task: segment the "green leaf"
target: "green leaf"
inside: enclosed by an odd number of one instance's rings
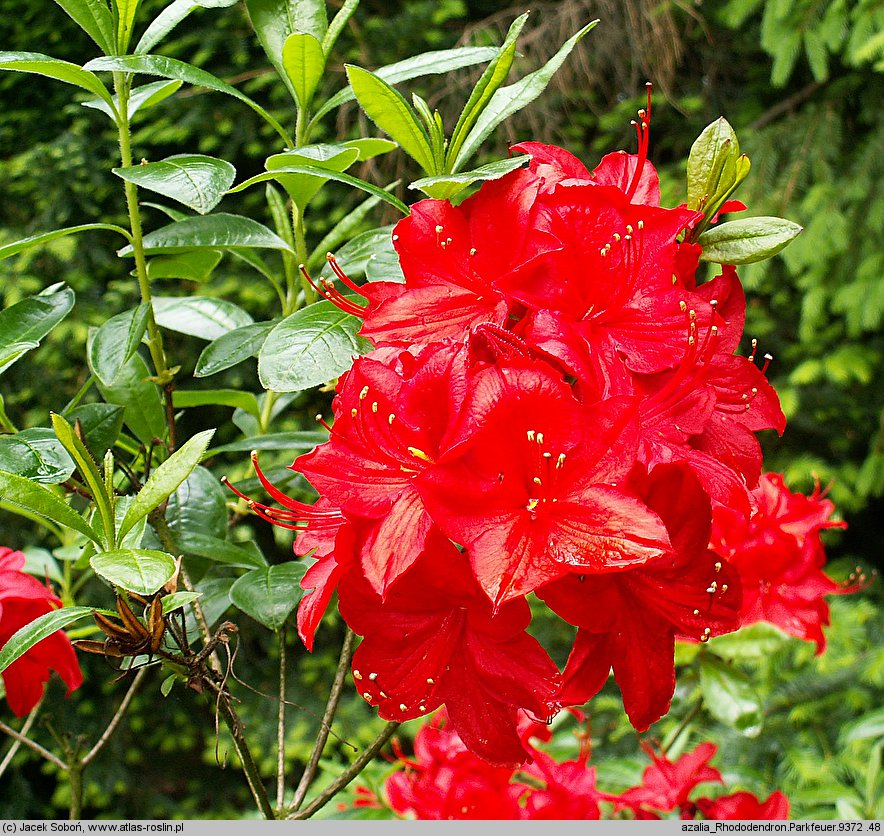
[[[277,392],[298,391],[322,384],[338,376],[349,368],[354,358],[371,350],[371,344],[358,334],[361,320],[336,308],[332,303],[323,300],[300,310],[283,320],[270,332],[260,352],[258,366],[259,377],[264,388]]]
[[[309,108],[314,94],[325,68],[325,57],[321,43],[313,35],[303,32],[294,32],[285,40],[282,53],[282,63],[284,71],[293,89],[300,108],[306,112]]]
[[[234,605],[269,629],[276,630],[281,628],[302,597],[303,591],[300,587],[300,581],[307,569],[303,563],[289,562],[251,571],[237,580],[230,588],[230,600]]]
[[[259,554],[241,546],[220,538],[194,532],[185,532],[179,540],[179,545],[184,552],[230,566],[251,569],[265,567],[266,563]]]
[[[107,230],[116,232],[131,240],[129,233],[124,229],[116,225],[99,223],[90,223],[33,235],[15,242],[0,246],[0,260],[10,257],[30,248],[47,243],[58,238],[85,231],[94,230]]]
[[[147,481],[135,497],[119,528],[118,539],[122,538],[139,520],[146,516],[170,496],[185,480],[199,463],[215,431],[211,429],[197,434],[191,438],[155,470],[151,474]]]
[[[803,231],[802,227],[789,220],[773,217],[757,217],[730,221],[708,229],[699,236],[696,242],[703,246],[703,251],[700,257],[703,261],[736,265],[757,262],[771,257],[779,252]]]
[[[166,507],[165,514],[168,525],[179,541],[193,534],[207,535],[222,539],[226,537],[228,528],[227,502],[230,497],[230,491],[222,486],[217,477],[205,468],[200,466],[195,469],[170,497]]]
[[[176,92],[182,85],[182,81],[172,80],[148,83],[132,90],[126,102],[129,120],[140,110],[147,109],[164,100]],[[115,119],[114,111],[107,103],[100,99],[93,99],[82,102],[83,106],[101,111],[111,118]],[[119,108],[118,96],[113,96],[114,108]]]
[[[229,368],[251,357],[256,357],[267,336],[277,323],[271,321],[250,324],[235,329],[220,336],[204,348],[197,361],[193,377],[207,377]]]
[[[2,51],[0,55],[0,69],[41,75],[67,83],[88,91],[97,96],[114,109],[113,99],[110,92],[94,74],[75,64],[57,59],[40,53],[24,52],[10,52]]]
[[[75,468],[74,462],[51,430],[47,428],[32,428],[10,435],[0,435],[0,469],[23,476],[33,481],[45,484],[58,484],[67,480],[72,474]]]
[[[40,294],[23,299],[0,312],[0,372],[9,367],[27,351],[38,346],[40,341],[71,311],[75,300],[74,292],[68,287],[59,290],[57,285],[53,285]]]
[[[328,170],[316,165],[300,164],[298,165],[289,165],[284,168],[274,170],[257,175],[231,189],[229,193],[236,193],[256,184],[270,180],[280,180],[280,175],[289,174],[309,174],[328,180],[334,180],[360,189],[373,195],[395,207],[404,215],[409,215],[409,209],[402,201],[377,186],[345,173]]]
[[[449,163],[455,159],[468,133],[496,91],[505,80],[512,65],[515,56],[517,39],[529,15],[526,12],[514,20],[509,29],[499,52],[490,63],[474,88],[461,114],[449,141],[446,158]]]
[[[100,544],[101,540],[100,536],[77,512],[61,499],[51,489],[16,474],[0,470],[0,498],[13,505],[53,521],[64,527],[70,528],[83,534],[91,540]]]
[[[125,53],[128,49],[132,34],[134,22],[140,4],[140,0],[112,0],[114,6],[116,10],[117,33],[116,44],[118,53]]]
[[[123,408],[116,405],[101,403],[94,403],[79,406],[65,414],[65,418],[75,427],[79,422],[80,432],[87,446],[95,456],[102,457],[106,451],[114,445],[122,428],[124,412]]]
[[[499,53],[499,49],[492,47],[461,47],[452,49],[427,52],[381,68],[374,72],[375,76],[391,85],[432,74],[445,74],[455,70],[492,60]],[[311,126],[327,113],[355,98],[352,88],[348,86],[326,101],[311,120]]]
[[[134,50],[135,54],[143,54],[148,52],[176,27],[183,20],[198,8],[227,8],[236,4],[237,0],[175,0],[171,4],[162,10],[144,32]]]
[[[335,252],[335,259],[344,272],[352,279],[366,274],[370,264],[378,258],[384,259],[391,253],[398,266],[398,256],[393,247],[392,236],[393,224],[360,233],[346,244]],[[333,278],[333,273],[326,260],[319,275],[325,278]]]
[[[156,550],[138,549],[118,549],[112,551],[100,552],[91,558],[90,564],[94,572],[118,588],[146,596],[152,595],[164,586],[175,573],[177,566],[174,558],[166,552]]]
[[[737,162],[740,156],[740,147],[736,134],[728,121],[721,117],[703,130],[691,148],[687,165],[687,174],[688,208],[708,212],[725,195],[731,192],[736,184]]]
[[[41,616],[27,624],[13,634],[0,651],[0,673],[39,642],[75,622],[91,616],[94,608],[88,607],[64,607],[52,611]]]
[[[316,446],[328,440],[328,433],[317,431],[290,431],[250,437],[213,448],[208,452],[212,455],[227,452],[242,452],[274,450],[292,451],[303,450],[311,450]]]
[[[339,144],[344,147],[357,149],[359,153],[357,161],[362,162],[373,158],[382,154],[388,153],[398,147],[397,143],[384,138],[365,137],[345,141]]]
[[[111,385],[125,364],[135,353],[147,328],[149,307],[146,303],[140,303],[137,307],[110,318],[91,334],[87,349],[89,367],[99,380],[106,385]]]
[[[772,625],[761,622],[742,627],[735,632],[712,638],[707,645],[712,652],[718,656],[727,660],[740,659],[763,659],[769,657],[789,639],[787,635]]]
[[[430,139],[411,108],[401,94],[383,80],[370,72],[355,65],[345,65],[349,82],[354,94],[362,109],[376,125],[391,136],[409,156],[416,160],[423,170],[431,175],[436,173]]]
[[[21,341],[6,345],[0,346],[0,374],[12,365],[26,353],[31,350],[39,346],[39,342],[29,341]]]
[[[873,710],[846,724],[841,729],[839,735],[839,742],[843,745],[857,741],[863,740],[884,738],[884,708],[878,708],[877,710]]]
[[[202,593],[194,591],[183,591],[164,596],[161,600],[162,608],[162,613],[164,616],[177,609],[181,608],[190,604],[201,597]]]
[[[711,655],[705,655],[700,662],[700,687],[703,697],[704,705],[711,715],[721,722],[741,732],[744,736],[752,738],[760,735],[763,715],[762,707],[751,683],[746,675]]]
[[[287,146],[292,146],[291,138],[279,122],[262,107],[233,87],[207,72],[184,62],[163,56],[153,55],[130,55],[126,56],[110,56],[94,59],[83,68],[93,71],[116,71],[159,76],[164,78],[175,79],[197,86],[224,93],[238,99],[248,106],[277,131],[284,140]]]
[[[207,405],[219,405],[242,409],[260,419],[260,408],[254,394],[246,391],[229,389],[215,390],[184,390],[176,389],[173,393],[173,405],[177,408],[188,408]]]
[[[524,165],[531,158],[527,156],[517,156],[512,158],[493,162],[470,171],[457,174],[447,174],[436,177],[424,178],[413,182],[409,185],[409,189],[417,189],[423,192],[433,199],[448,200],[475,182],[498,179]]]
[[[202,339],[213,340],[233,330],[253,323],[251,316],[232,302],[210,297],[191,296],[187,297],[153,297],[153,303],[156,322],[162,327]]]
[[[329,172],[343,172],[359,158],[359,149],[342,145],[321,145],[303,146],[297,150],[271,156],[265,162],[265,167],[270,172],[306,164]],[[309,202],[330,177],[320,177],[303,174],[276,174],[273,179],[277,180],[285,189],[293,201],[302,212]]]
[[[103,398],[109,404],[124,407],[123,421],[143,444],[151,444],[155,438],[163,439],[166,431],[165,412],[158,387],[149,380],[151,373],[142,357],[137,352],[126,362],[113,382],[109,386],[97,381],[97,387]]]
[[[147,276],[151,281],[165,278],[182,279],[197,282],[206,281],[222,258],[222,252],[215,250],[204,249],[200,250],[184,250],[173,255],[153,257],[147,262]]]
[[[218,213],[206,216],[187,218],[161,228],[145,236],[143,242],[145,253],[166,253],[202,247],[221,249],[264,248],[292,251],[287,243],[265,226],[247,217],[223,213]],[[130,245],[117,252],[121,257],[135,255]]]
[[[210,211],[218,204],[235,179],[235,169],[229,162],[204,155],[174,155],[157,162],[112,169],[114,174],[126,181],[177,201],[203,215]]]
[[[355,11],[359,4],[359,0],[345,0],[345,1],[332,20],[323,38],[322,43],[323,51],[327,57],[346,24]]]
[[[114,26],[112,14],[105,0],[55,0],[58,5],[92,38],[106,55],[115,52]]]
[[[519,111],[538,97],[547,86],[554,75],[583,36],[596,26],[599,21],[595,20],[585,26],[563,44],[556,54],[542,67],[510,85],[498,89],[487,103],[469,133],[465,138],[454,160],[447,163],[451,172],[457,172],[473,156],[487,136],[508,117]]]

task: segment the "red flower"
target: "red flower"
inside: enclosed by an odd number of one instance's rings
[[[816,489],[810,497],[790,492],[780,474],[763,474],[753,495],[758,508],[749,521],[725,507],[715,509],[711,548],[729,560],[740,573],[744,594],[741,616],[743,625],[765,620],[797,638],[817,643],[817,654],[824,651],[826,643],[823,627],[829,624],[829,609],[824,596],[856,591],[859,587],[839,584],[822,572],[826,559],[820,533],[825,528],[844,528],[846,523],[828,520],[835,507]]]
[[[2,675],[7,701],[12,711],[18,716],[23,716],[30,712],[39,701],[52,670],[56,671],[68,687],[68,695],[82,684],[83,678],[73,648],[65,633],[59,630],[38,643],[5,669]],[[0,649],[4,646],[17,631],[37,618],[61,606],[61,600],[35,578],[21,571],[25,563],[25,554],[0,546]]]
[[[466,548],[476,576],[496,607],[570,572],[607,572],[643,563],[666,552],[670,545],[662,521],[638,500],[613,486],[627,475],[634,459],[635,437],[632,403],[626,399],[612,399],[589,408],[580,407],[567,384],[542,363],[529,361],[482,369],[471,380],[458,431],[453,431],[450,452],[417,480],[417,487],[436,521],[449,537]]]
[[[560,699],[563,704],[581,704],[601,690],[612,668],[622,693],[625,709],[632,724],[642,732],[668,711],[675,685],[674,649],[676,635],[701,640],[736,628],[740,597],[737,573],[707,548],[710,523],[710,501],[689,469],[682,464],[657,467],[647,479],[640,494],[666,525],[673,548],[669,553],[627,571],[601,575],[570,575],[539,590],[537,594],[562,618],[580,628],[566,666]]]
[[[519,708],[541,718],[555,711],[553,700],[560,674],[539,643],[525,632],[531,617],[527,603],[521,599],[501,607],[496,615],[470,572],[466,558],[450,543],[440,537],[432,537],[424,554],[390,590],[383,602],[355,566],[343,576],[339,588],[339,607],[344,620],[364,639],[354,655],[353,674],[358,689],[369,704],[378,706],[379,716],[391,720],[411,720],[445,704],[454,728],[470,750],[492,764],[516,766],[527,759],[516,728]]]
[[[785,820],[789,818],[790,806],[788,798],[780,791],[774,791],[766,801],[762,802],[750,792],[739,792],[714,799],[704,798],[697,799],[696,805],[705,818],[711,820]]]

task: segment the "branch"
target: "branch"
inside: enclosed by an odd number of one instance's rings
[[[147,673],[147,668],[142,668],[135,676],[120,705],[105,730],[90,751],[80,760],[81,768],[87,766],[99,753],[106,744],[115,731],[128,709],[130,704]]]
[[[25,721],[19,733],[22,737],[26,737],[36,719],[45,697],[45,690],[38,702],[31,711]],[[22,744],[21,740],[15,739],[12,743],[0,766],[0,778],[2,776]]]
[[[4,723],[0,721],[0,730],[20,743],[32,749],[58,768],[63,771],[67,771],[68,767],[62,760],[39,744],[8,726]]]
[[[286,649],[285,644],[286,632],[283,625],[277,633],[279,645],[279,699],[277,737],[277,810],[282,811],[284,803],[285,777],[285,740],[286,678]]]

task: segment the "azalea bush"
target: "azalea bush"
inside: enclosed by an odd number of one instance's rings
[[[483,146],[500,124],[536,100],[597,21],[588,21],[537,68],[507,83],[528,15],[517,16],[500,45],[436,50],[374,70],[348,63],[345,85],[328,95],[336,44],[359,4],[348,0],[332,15],[317,0],[246,1],[248,18],[289,104],[272,110],[206,70],[161,53],[164,40],[198,7],[229,15],[230,0],[172,3],[143,16],[138,4],[57,0],[100,52],[78,64],[36,52],[0,52],[0,69],[48,77],[71,86],[119,151],[118,180],[126,218],[90,219],[0,245],[0,258],[13,258],[75,235],[114,235],[127,302],[89,325],[77,389],[28,427],[0,402],[0,503],[30,534],[0,551],[0,661],[7,706],[22,722],[0,723],[11,744],[0,771],[37,756],[53,769],[72,818],[110,804],[90,778],[123,735],[132,709],[179,700],[173,738],[207,734],[228,747],[257,815],[270,819],[358,813],[426,818],[785,817],[795,806],[778,787],[728,776],[709,764],[717,743],[703,735],[702,716],[751,742],[770,724],[754,691],[771,683],[742,662],[809,644],[822,655],[831,618],[826,596],[856,592],[870,583],[863,570],[827,572],[823,530],[843,527],[822,487],[805,496],[764,470],[758,432],[787,432],[785,414],[766,374],[773,358],[744,332],[746,297],[736,268],[777,256],[802,230],[788,219],[752,215],[734,195],[751,169],[724,117],[701,130],[689,153],[682,204],[663,207],[658,175],[650,160],[653,89],[634,120],[635,148],[612,151],[590,167],[564,148],[524,139],[503,159],[488,159]],[[133,145],[133,125],[186,86],[232,97],[262,121],[263,167],[244,176],[223,159],[181,149],[159,160]],[[33,362],[60,323],[78,313],[72,287],[54,283],[0,311],[0,371]],[[450,124],[412,88],[415,80],[474,66],[476,79]],[[616,715],[609,727],[648,733],[640,774],[603,773],[621,755],[622,732],[591,751],[593,719]],[[848,785],[834,814],[875,818],[879,744],[861,792]],[[355,100],[371,135],[332,137],[329,115]],[[329,762],[339,712],[361,725],[354,757]],[[401,153],[415,178],[379,184],[368,177],[374,160]],[[305,683],[327,696],[307,740],[296,712]],[[335,194],[360,195],[354,207],[313,236],[313,220]],[[114,688],[110,719],[98,723],[81,695],[91,683]],[[855,708],[870,711],[881,660],[867,651]],[[851,729],[859,761],[875,734],[875,715]],[[322,643],[342,642],[336,669],[311,664]],[[235,275],[233,302],[212,283]],[[256,287],[261,303],[247,311],[243,286]],[[252,384],[226,386],[247,366]],[[392,745],[395,773],[377,756]]]

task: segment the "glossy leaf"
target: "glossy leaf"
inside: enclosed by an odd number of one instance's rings
[[[266,562],[256,553],[239,545],[220,538],[194,532],[185,532],[179,539],[179,546],[186,554],[190,554],[230,566],[251,569],[260,568],[266,566]]]
[[[57,631],[87,617],[91,617],[94,610],[90,607],[65,607],[51,611],[41,616],[27,624],[13,634],[0,651],[0,673],[39,642],[48,637]]]
[[[183,20],[198,8],[227,8],[236,4],[237,0],[176,0],[161,11],[144,32],[134,50],[134,54],[143,54],[149,52],[154,46],[160,42]]]
[[[343,4],[329,24],[325,34],[322,40],[322,49],[326,56],[330,53],[339,36],[349,19],[353,14],[358,6],[360,0],[346,0]]]
[[[112,95],[96,75],[75,64],[40,53],[24,52],[11,52],[1,51],[0,56],[0,70],[38,74],[76,86],[97,96],[110,106],[114,107]]]
[[[136,308],[111,317],[92,333],[87,349],[89,367],[99,380],[106,385],[111,385],[125,364],[137,349],[147,328],[149,309],[147,304],[141,303]]]
[[[286,451],[309,450],[329,439],[327,433],[316,431],[290,431],[251,437],[228,443],[212,449],[208,452],[213,455],[225,452],[242,452],[247,453],[253,450],[263,451],[270,450],[282,450]]]
[[[366,161],[382,154],[388,153],[398,147],[396,143],[388,139],[380,137],[367,137],[343,141],[340,145],[349,148],[355,148],[359,151],[358,162]]]
[[[107,403],[124,407],[124,422],[142,443],[149,444],[155,439],[164,437],[166,429],[164,408],[157,385],[149,380],[151,373],[142,357],[136,352],[124,365],[110,386],[97,381],[97,387],[103,398]]]
[[[208,297],[191,296],[187,297],[154,297],[153,301],[156,323],[162,327],[202,339],[213,340],[232,330],[252,323],[251,316],[232,302]]]
[[[124,180],[177,201],[203,215],[215,208],[235,178],[235,168],[226,161],[203,155],[173,155],[161,161],[120,168],[112,169],[113,173]]]
[[[26,353],[31,350],[39,346],[39,343],[34,341],[19,341],[0,347],[0,374],[12,365]]]
[[[220,336],[204,348],[197,361],[193,377],[207,377],[229,368],[251,357],[256,357],[267,336],[277,323],[272,321],[249,324],[235,329]]]
[[[66,528],[75,530],[97,543],[101,543],[100,535],[70,506],[51,489],[36,483],[23,476],[0,470],[0,498],[6,502],[51,520]]]
[[[371,350],[371,344],[357,333],[362,321],[337,309],[331,302],[323,300],[300,310],[283,320],[270,332],[260,352],[258,365],[259,377],[264,388],[278,392],[298,391],[322,384],[335,378],[349,368],[354,357]]]
[[[176,80],[154,82],[132,89],[127,100],[128,116],[130,120],[139,110],[148,109],[169,97],[180,89],[183,82]],[[82,102],[82,106],[101,111],[111,118],[115,118],[113,109],[102,99],[93,99]],[[118,96],[113,96],[114,107],[119,108]]]
[[[168,459],[152,472],[147,481],[135,497],[120,526],[117,535],[120,539],[139,520],[147,515],[169,497],[185,480],[199,463],[215,431],[211,429],[197,434],[191,438]]]
[[[13,434],[0,436],[0,469],[23,476],[33,481],[45,484],[58,484],[69,479],[75,468],[73,460],[58,440],[53,431],[47,428],[32,428]]]
[[[357,278],[366,274],[369,263],[378,258],[385,258],[390,252],[398,263],[398,256],[393,248],[392,237],[393,226],[389,225],[363,232],[353,238],[346,244],[334,252],[337,263],[350,278]],[[333,273],[326,260],[320,274],[323,278],[332,278]]]
[[[359,149],[340,145],[330,145],[320,144],[300,148],[296,150],[271,156],[264,162],[268,171],[289,170],[291,166],[310,165],[328,172],[342,173],[359,158]],[[278,173],[274,177],[285,189],[294,203],[303,211],[309,202],[329,178],[328,176],[313,176],[302,173]],[[286,213],[283,212],[287,229],[290,225]]]
[[[303,591],[300,587],[300,581],[306,570],[306,565],[296,562],[289,562],[251,571],[237,580],[230,588],[230,600],[234,605],[269,629],[274,630],[281,628],[302,597]]]
[[[217,405],[238,408],[242,409],[256,417],[260,417],[260,409],[254,394],[246,391],[229,389],[217,390],[186,390],[176,389],[173,393],[173,403],[176,408],[188,408],[209,405]]]
[[[467,136],[453,161],[449,160],[448,167],[450,171],[457,172],[473,156],[487,136],[508,117],[519,111],[538,97],[547,86],[554,75],[583,36],[597,25],[597,20],[589,23],[572,36],[545,65],[514,83],[498,89],[487,103]]]
[[[476,182],[498,179],[526,164],[530,158],[526,156],[517,156],[512,158],[493,162],[470,171],[457,174],[448,174],[435,177],[423,178],[408,185],[410,189],[417,189],[434,199],[445,200],[449,199],[471,185]]]
[[[172,278],[198,282],[207,280],[222,258],[222,253],[216,250],[206,249],[183,251],[171,255],[157,256],[148,260],[147,267],[147,276],[151,280]]]
[[[788,641],[789,637],[773,625],[761,622],[742,627],[737,631],[716,637],[710,640],[708,646],[710,650],[718,656],[727,660],[744,659],[761,659],[768,657],[783,645],[784,641]]]
[[[703,251],[700,257],[702,261],[738,265],[756,262],[769,258],[778,253],[803,231],[802,227],[789,220],[773,217],[758,217],[734,220],[709,228],[698,237],[697,242],[703,246]]]
[[[711,206],[717,199],[731,190],[736,177],[736,164],[740,154],[740,146],[735,132],[727,120],[722,117],[706,127],[692,145],[687,165],[687,205],[689,209],[704,209]]]
[[[131,240],[129,233],[121,227],[111,224],[91,223],[38,234],[0,246],[0,260],[10,257],[30,248],[47,243],[58,238],[85,231],[96,230],[107,230],[116,232]]]
[[[287,243],[265,226],[247,217],[223,213],[218,213],[206,216],[188,218],[168,225],[145,236],[143,242],[146,254],[165,253],[201,247],[207,247],[220,249],[265,248],[290,251]],[[128,246],[117,252],[121,256],[130,256],[134,254],[132,247]]]
[[[305,32],[293,32],[286,40],[283,47],[282,56],[283,69],[294,91],[299,106],[306,111],[309,107],[318,84],[322,77],[325,67],[325,57],[320,41],[312,35]]]
[[[21,300],[0,312],[0,372],[9,367],[27,351],[38,346],[40,341],[69,313],[74,304],[75,298],[73,290],[65,286],[54,285],[41,293]]]
[[[165,511],[167,523],[179,542],[193,534],[201,534],[224,539],[227,535],[228,521],[227,502],[231,497],[231,492],[220,484],[219,478],[205,468],[198,465],[170,496]]]
[[[118,52],[125,53],[128,49],[132,34],[134,22],[140,4],[140,0],[111,0],[112,3],[116,10],[117,36],[116,43]]]
[[[759,700],[748,678],[742,672],[711,656],[702,657],[700,668],[700,687],[705,707],[714,718],[727,725],[738,730],[747,737],[755,737],[760,733],[763,713]]]
[[[100,457],[110,448],[114,445],[122,428],[124,412],[123,407],[111,404],[101,403],[94,403],[79,406],[65,414],[65,418],[75,427],[79,424],[79,430],[87,446],[95,456]]]
[[[376,125],[388,134],[427,172],[431,174],[436,173],[430,139],[411,108],[401,94],[382,79],[362,68],[354,65],[346,65],[347,76],[352,90],[362,109]]]
[[[161,599],[162,613],[165,616],[177,609],[179,609],[192,603],[200,598],[202,593],[194,591],[183,591],[170,594],[165,596]]]
[[[115,51],[115,43],[113,17],[109,7],[104,0],[54,0],[90,37],[91,37],[104,53],[109,54]]]
[[[166,552],[143,549],[119,549],[99,553],[91,558],[90,564],[94,572],[116,587],[145,596],[152,595],[164,586],[175,573],[177,566],[174,558]]]
[[[83,68],[92,71],[116,71],[159,76],[165,78],[176,79],[197,86],[224,93],[238,99],[248,106],[276,130],[289,146],[292,140],[281,124],[262,107],[232,86],[203,70],[176,59],[155,55],[129,55],[127,56],[108,56],[92,60]]]

